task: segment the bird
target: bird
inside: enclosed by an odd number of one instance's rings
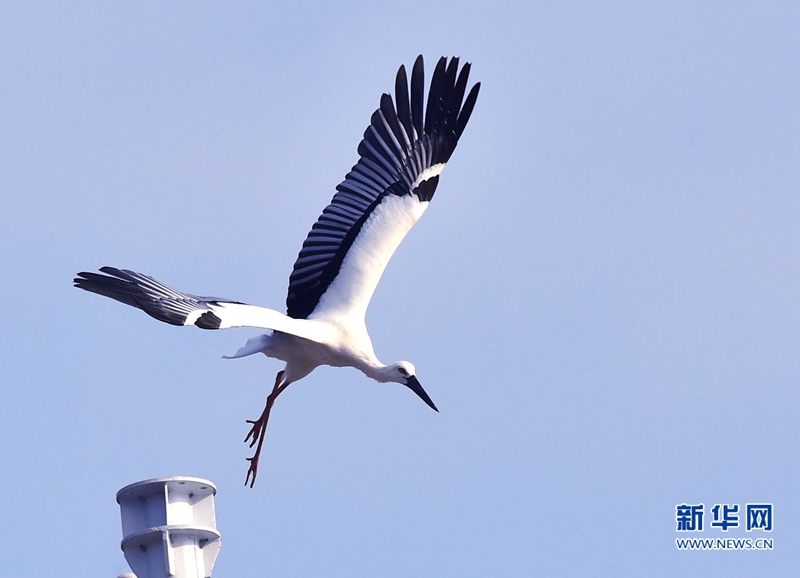
[[[426,102],[424,64],[422,54],[414,62],[409,81],[404,64],[400,66],[395,78],[394,98],[384,92],[357,149],[359,159],[336,188],[336,192],[306,236],[289,278],[286,313],[229,299],[201,296],[177,291],[150,276],[127,269],[104,266],[97,272],[79,272],[73,281],[75,287],[136,307],[159,321],[178,326],[193,326],[210,330],[244,327],[264,329],[268,332],[249,339],[235,354],[224,358],[233,359],[261,353],[284,362],[259,418],[246,421],[251,427],[244,441],[257,446],[249,461],[245,484],[254,487],[269,416],[276,399],[289,385],[304,378],[319,366],[354,367],[376,382],[404,384],[436,412],[440,411],[417,379],[415,366],[406,360],[385,365],[376,357],[365,321],[367,307],[391,256],[433,199],[442,171],[450,158],[472,114],[481,85],[477,82],[466,92],[471,66],[468,62],[459,68],[459,57],[439,58],[433,71]]]

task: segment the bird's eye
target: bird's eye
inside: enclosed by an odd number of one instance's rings
[[[405,368],[401,367],[400,366],[399,370],[402,376],[408,376],[408,373]]]

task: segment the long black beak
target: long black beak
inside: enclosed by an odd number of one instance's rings
[[[439,411],[431,399],[425,391],[415,376],[410,376],[405,384],[415,393],[430,407],[434,410],[438,412]]]

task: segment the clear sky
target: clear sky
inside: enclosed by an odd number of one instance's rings
[[[124,485],[155,476],[192,475],[215,481],[222,546],[214,577],[667,576],[793,576],[800,565],[800,306],[800,9],[796,2],[415,2],[123,3],[0,3],[0,286],[3,330],[0,334],[0,549],[4,576],[114,577],[125,570],[115,492]],[[286,391],[274,407],[256,488],[245,488],[247,418],[256,418],[281,363],[261,357],[223,361],[258,330],[203,331],[160,324],[137,310],[70,287],[74,273],[107,265],[137,269],[185,291],[283,308],[289,272],[306,233],[356,158],[356,146],[382,92],[392,90],[396,69],[421,53],[430,65],[441,55],[461,55],[483,86],[475,111],[429,209],[390,262],[367,317],[377,354],[385,362],[407,358],[441,411],[438,415],[401,385],[378,385],[354,370],[322,368]],[[693,537],[724,537],[709,526],[712,504],[774,504],[772,552],[679,552],[676,547],[676,504],[705,504],[707,529]],[[761,537],[740,527],[730,537]]]

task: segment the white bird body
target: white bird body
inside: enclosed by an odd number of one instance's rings
[[[303,373],[303,378],[316,367],[323,365],[338,367],[355,367],[371,377],[368,369],[383,365],[375,357],[370,338],[364,325],[360,329],[331,322],[316,320],[298,320],[304,333],[317,335],[313,339],[299,336],[295,333],[275,331],[252,338],[232,356],[225,356],[226,360],[244,357],[258,353],[262,353],[269,357],[281,360],[287,363],[287,370],[294,374],[293,366],[312,367],[309,371]],[[299,377],[290,381],[298,381]]]
[[[433,75],[426,110],[423,115],[424,75],[421,55],[414,64],[409,91],[405,68],[401,66],[395,81],[396,107],[389,94],[382,95],[380,108],[375,112],[358,148],[360,157],[310,231],[297,258],[289,282],[287,313],[234,301],[179,292],[144,274],[105,266],[98,273],[80,272],[74,285],[141,309],[158,320],[175,325],[193,325],[206,329],[249,327],[268,329],[268,333],[252,338],[229,359],[261,353],[285,362],[285,368],[277,376],[261,417],[255,422],[245,441],[259,442],[246,479],[254,483],[269,412],[276,398],[289,384],[302,379],[319,366],[353,367],[380,383],[396,382],[407,386],[435,410],[439,411],[417,380],[414,366],[405,360],[386,365],[377,360],[365,321],[368,304],[393,253],[427,208],[437,187],[439,178],[468,121],[478,95],[479,82],[464,99],[470,66],[466,63],[458,74],[458,58],[439,60]]]

